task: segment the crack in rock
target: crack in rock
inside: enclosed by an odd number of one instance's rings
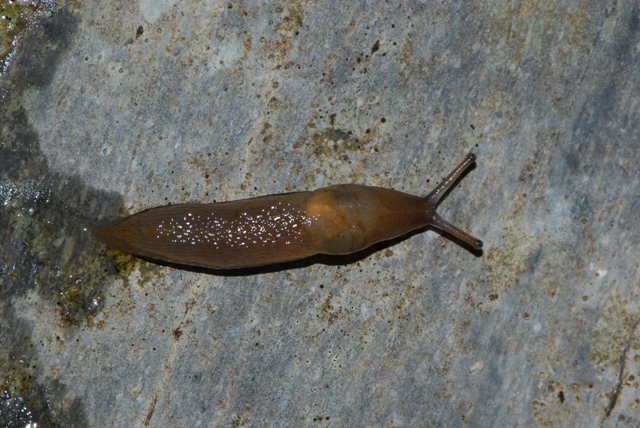
[[[636,317],[636,318],[625,344],[620,360],[620,367],[618,375],[618,379],[611,394],[608,405],[605,409],[605,414],[601,422],[601,426],[611,414],[617,403],[621,390],[622,392],[624,374],[627,356],[634,333],[640,322],[640,315]]]

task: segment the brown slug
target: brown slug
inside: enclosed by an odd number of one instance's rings
[[[471,152],[429,195],[423,198],[390,189],[353,184],[335,185],[311,191],[273,195],[237,201],[208,204],[180,204],[153,208],[91,228],[93,234],[110,247],[119,251],[151,259],[178,264],[220,269],[246,268],[297,260],[318,254],[343,255],[364,249],[378,242],[388,240],[426,226],[435,227],[461,240],[477,250],[482,248],[482,242],[447,222],[436,213],[436,208],[442,197],[455,183],[460,176],[477,158]]]

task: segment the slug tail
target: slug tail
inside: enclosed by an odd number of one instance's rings
[[[94,237],[105,244],[110,248],[117,250],[121,252],[131,254],[135,252],[135,248],[131,244],[133,237],[126,228],[122,227],[122,219],[116,220],[94,226],[90,230]]]

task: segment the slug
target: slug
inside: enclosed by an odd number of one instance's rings
[[[460,176],[477,158],[471,152],[429,195],[423,198],[390,189],[353,184],[334,185],[311,191],[272,195],[250,199],[210,204],[181,204],[152,208],[127,217],[93,227],[91,232],[108,246],[121,252],[159,261],[217,269],[238,269],[280,263],[309,257],[318,254],[343,255],[359,251],[379,242],[391,239],[426,226],[437,228],[455,237],[477,250],[482,248],[483,243],[444,220],[435,211],[444,194],[454,185]]]

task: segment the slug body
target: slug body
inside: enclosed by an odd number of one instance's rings
[[[330,186],[312,191],[267,196],[244,200],[210,204],[181,204],[154,208],[120,219],[94,227],[91,232],[110,247],[119,251],[165,262],[219,269],[247,268],[296,260],[319,254],[344,255],[364,249],[378,242],[388,240],[429,225],[451,234],[478,250],[483,243],[442,219],[435,210],[440,199],[459,177],[475,160],[475,155],[470,154],[433,192],[424,198],[389,189],[352,184]]]

